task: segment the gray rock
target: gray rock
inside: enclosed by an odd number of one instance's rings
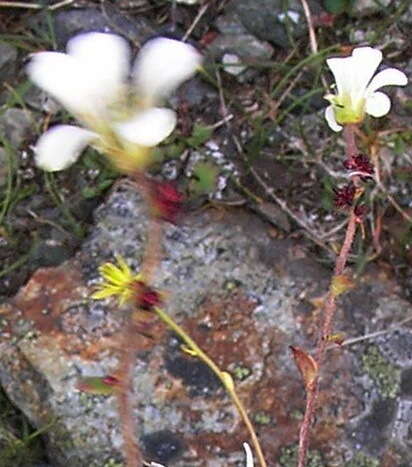
[[[34,120],[30,111],[17,108],[8,108],[4,113],[0,115],[0,132],[14,148],[18,148],[30,136],[30,131],[34,124]]]
[[[54,115],[63,108],[62,106],[45,92],[38,87],[34,85],[32,85],[25,94],[24,99],[26,103],[31,107],[35,109],[49,114]]]
[[[273,47],[267,42],[259,40],[254,36],[250,34],[221,34],[207,47],[207,52],[215,59],[219,60],[226,54],[233,54],[237,56],[246,63],[261,63],[262,60],[267,60],[273,55]]]
[[[122,12],[116,7],[106,3],[102,8],[95,7],[75,9],[65,9],[57,11],[53,16],[54,26],[57,44],[60,49],[64,49],[66,44],[69,39],[77,34],[92,31],[107,32],[119,34],[125,37],[133,44],[138,45],[153,35],[155,31],[151,23],[144,16],[138,16],[132,19]],[[34,29],[48,30],[47,18],[42,14],[38,14],[33,16],[29,21],[30,26]]]
[[[303,35],[307,29],[306,23],[301,4],[298,0],[290,0],[286,2],[279,0],[237,0],[229,5],[229,11],[233,10],[240,20],[243,25],[248,31],[259,39],[268,41],[282,48],[288,48],[292,45],[293,40]],[[316,14],[322,10],[317,2],[311,1],[310,3],[312,14]]]
[[[8,80],[14,76],[16,69],[17,63],[16,63],[18,55],[17,48],[6,42],[0,40],[0,83]]]
[[[353,4],[352,9],[351,7],[350,13],[352,16],[356,17],[363,16],[361,17],[372,15],[381,12],[385,13],[386,9],[392,3],[392,0],[356,0]]]
[[[320,313],[310,302],[327,290],[330,273],[309,257],[297,242],[272,238],[266,224],[250,213],[237,210],[218,217],[211,210],[190,214],[182,226],[166,225],[161,268],[156,277],[156,285],[167,292],[166,309],[220,365],[234,375],[240,396],[257,424],[267,458],[278,461],[295,441],[300,422],[299,414],[304,406],[304,390],[289,352],[290,343],[310,349],[317,334],[315,322]],[[8,395],[37,428],[56,420],[44,437],[54,466],[101,467],[120,459],[121,440],[114,397],[82,393],[77,390],[79,377],[111,375],[116,368],[123,313],[114,301],[94,301],[88,298],[97,281],[97,266],[117,254],[124,256],[133,268],[138,268],[142,258],[148,224],[142,199],[130,188],[119,186],[96,213],[96,225],[77,257],[56,268],[40,269],[12,301],[0,309],[3,329],[0,342],[0,380]],[[245,463],[241,446],[245,432],[229,400],[208,368],[181,352],[179,342],[159,324],[154,324],[151,340],[136,332],[135,351],[137,355],[133,383],[136,432],[147,459],[179,467],[213,465],[217,467]],[[398,336],[389,333],[376,339],[330,352],[323,378],[323,408],[318,414],[314,436],[319,442],[321,465],[344,465],[347,460],[360,455],[382,457],[391,450],[408,466],[412,460],[410,451],[403,445],[411,408],[407,404],[410,391],[405,363],[412,354],[411,329],[404,328]],[[412,312],[410,304],[398,297],[393,283],[372,270],[343,298],[336,318],[340,330],[352,336],[387,328],[389,322],[400,320]]]

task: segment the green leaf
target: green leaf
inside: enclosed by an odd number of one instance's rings
[[[351,0],[323,0],[323,6],[326,11],[332,14],[340,14],[346,12],[350,9],[352,2]]]
[[[190,146],[194,148],[198,148],[210,138],[213,132],[213,129],[209,127],[198,124],[195,124],[192,133],[192,135],[186,139],[186,143]]]
[[[192,191],[198,194],[206,194],[212,192],[216,186],[216,182],[218,173],[218,168],[212,164],[207,162],[199,162],[195,167],[193,171],[193,178],[190,186]]]
[[[83,392],[92,394],[97,395],[111,395],[115,391],[116,387],[119,383],[114,377],[107,376],[105,377],[85,377],[80,379],[77,384],[77,389]]]
[[[101,182],[97,185],[93,187],[84,187],[82,190],[82,196],[87,199],[90,199],[98,196],[101,194],[108,188],[113,184],[114,180],[110,179],[106,179]]]

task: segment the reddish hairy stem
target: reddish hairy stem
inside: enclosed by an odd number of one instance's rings
[[[345,149],[346,159],[350,159],[358,155],[358,151],[355,139],[356,124],[347,124],[346,126],[345,124],[343,131],[343,135],[345,142]]]
[[[307,390],[305,413],[300,429],[299,436],[298,467],[305,467],[309,444],[310,430],[316,409],[316,403],[319,392],[319,375],[324,362],[328,343],[328,336],[332,334],[333,320],[336,308],[336,298],[333,292],[329,291],[323,312],[323,321],[316,351],[316,361],[318,369],[318,374],[312,388]],[[343,274],[356,231],[357,219],[353,209],[351,209],[344,239],[339,255],[336,260],[333,277],[332,279]],[[344,137],[346,145],[346,158],[350,159],[358,154],[355,139],[355,125],[346,125],[344,128]]]
[[[126,329],[123,336],[122,343],[122,353],[120,359],[117,375],[120,382],[120,386],[116,392],[118,401],[118,409],[124,445],[124,453],[127,467],[141,467],[143,463],[142,455],[135,439],[135,423],[133,413],[131,399],[133,374],[135,359],[135,353],[131,349],[133,340],[135,336],[132,330],[132,323],[130,314],[127,318]]]
[[[135,438],[135,421],[133,415],[133,405],[131,400],[133,375],[136,354],[133,349],[133,342],[136,336],[134,328],[132,315],[129,313],[126,318],[125,328],[122,337],[119,348],[121,352],[117,374],[120,384],[116,392],[118,401],[118,407],[122,433],[124,444],[124,453],[127,467],[142,467],[143,463],[142,455]],[[162,228],[160,223],[156,218],[151,218],[149,223],[148,236],[144,255],[141,268],[145,283],[147,285],[151,282],[160,260],[159,247],[161,243]],[[134,178],[142,193],[145,200],[149,207],[151,202],[150,191],[150,186],[142,173],[135,173]]]

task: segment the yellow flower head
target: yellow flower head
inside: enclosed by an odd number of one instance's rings
[[[132,299],[135,292],[133,285],[136,281],[142,281],[142,277],[141,274],[134,274],[123,258],[117,255],[116,260],[117,264],[115,264],[108,262],[99,267],[99,274],[103,277],[104,281],[97,286],[97,290],[93,293],[91,297],[97,300],[104,299],[111,296],[117,296],[120,305],[123,305]]]

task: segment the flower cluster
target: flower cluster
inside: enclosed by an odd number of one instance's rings
[[[351,56],[342,58],[329,58],[327,63],[335,78],[337,93],[324,96],[332,104],[326,108],[325,117],[331,129],[337,132],[342,130],[342,125],[360,123],[364,118],[366,114],[376,117],[382,117],[390,111],[391,103],[387,95],[377,90],[383,86],[394,85],[399,85],[403,86],[407,84],[407,76],[402,72],[394,68],[386,69],[373,76],[382,60],[382,54],[379,50],[369,47],[354,48]]]
[[[118,264],[115,264],[108,262],[99,267],[99,272],[104,281],[97,286],[97,290],[92,294],[91,298],[98,300],[107,298],[113,296],[117,296],[120,306],[132,300],[135,294],[134,284],[142,282],[143,278],[140,274],[134,274],[131,269],[122,257],[118,256],[116,259]]]
[[[71,125],[55,125],[39,138],[35,148],[36,164],[45,170],[52,171],[62,170],[75,162],[85,147],[89,144],[108,156],[119,169],[126,172],[145,168],[150,161],[151,149],[171,134],[176,124],[176,116],[173,110],[158,106],[159,102],[184,81],[192,76],[201,63],[201,56],[192,46],[176,40],[161,38],[152,39],[142,47],[130,74],[129,66],[130,50],[126,41],[118,35],[92,32],[76,36],[68,42],[67,53],[41,52],[34,54],[27,68],[28,75],[32,81],[55,98],[74,115],[84,128]]]
[[[335,196],[335,206],[338,208],[344,208],[351,207],[353,203],[355,196],[356,192],[356,188],[353,182],[351,182],[339,189],[335,188],[334,190]]]
[[[370,160],[368,156],[361,154],[359,154],[344,162],[343,164],[346,169],[352,171],[360,172],[365,175],[372,175],[374,172],[374,167]]]
[[[91,297],[98,300],[107,298],[113,296],[117,297],[120,305],[127,303],[132,303],[142,310],[150,311],[155,307],[160,305],[162,300],[159,293],[145,283],[141,274],[134,274],[123,258],[119,256],[116,259],[118,264],[114,264],[109,262],[104,264],[99,267],[99,272],[104,281],[98,285],[96,290]]]

